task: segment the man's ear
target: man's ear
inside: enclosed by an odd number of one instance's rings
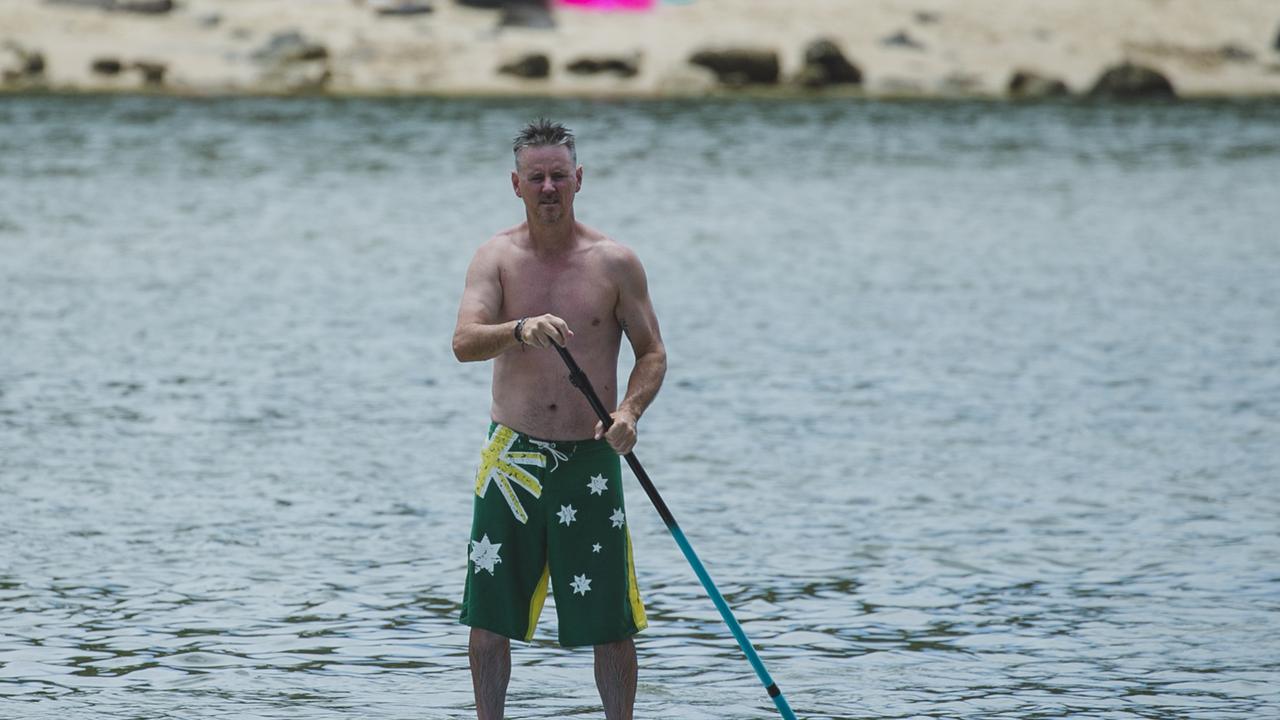
[[[522,197],[519,186],[519,176],[517,171],[512,171],[511,175],[511,179],[514,192],[517,197]]]
[[[576,182],[576,188],[575,192],[580,191],[582,186],[583,172],[583,166],[579,165],[576,170],[575,174]]]

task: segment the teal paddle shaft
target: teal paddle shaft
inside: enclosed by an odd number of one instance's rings
[[[797,720],[795,715],[778,686],[773,680],[726,602],[676,522],[672,514],[633,452],[629,452],[624,457],[713,602],[782,716],[786,720]],[[583,393],[606,430],[612,425],[612,418],[601,402],[589,380],[568,351],[558,344],[553,344],[570,371],[570,382]]]

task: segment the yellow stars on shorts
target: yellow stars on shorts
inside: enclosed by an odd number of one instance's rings
[[[536,498],[541,497],[542,487],[538,479],[520,465],[544,468],[547,460],[541,452],[522,452],[510,450],[517,438],[516,430],[498,424],[482,452],[481,462],[476,478],[476,494],[481,498],[485,497],[490,484],[496,484],[514,515],[522,524],[527,523],[528,515],[512,487],[512,483],[521,486]]]

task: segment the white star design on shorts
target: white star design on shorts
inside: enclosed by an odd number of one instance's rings
[[[613,527],[620,528],[624,525],[625,517],[622,508],[617,508],[610,517]]]
[[[571,585],[575,594],[585,595],[590,589],[591,580],[586,575],[573,576],[575,577]]]
[[[593,544],[592,549],[593,553],[598,553],[602,550],[602,545],[600,543],[597,543]]]
[[[592,494],[601,495],[607,488],[607,479],[601,475],[596,475],[591,477],[588,486]]]
[[[475,573],[477,574],[483,569],[494,575],[494,566],[502,561],[498,554],[501,543],[491,543],[486,533],[480,541],[472,541],[471,559],[475,566]]]
[[[564,506],[562,505],[558,514],[560,523],[569,526],[576,518],[576,510],[572,505]]]

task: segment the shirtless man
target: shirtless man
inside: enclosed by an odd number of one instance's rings
[[[633,636],[647,625],[637,586],[624,508],[619,457],[636,445],[636,423],[657,394],[666,370],[666,356],[641,263],[631,250],[575,220],[573,204],[583,179],[571,133],[560,124],[541,120],[527,126],[514,141],[515,167],[511,177],[515,195],[523,201],[527,220],[488,239],[477,251],[468,269],[452,346],[462,362],[494,360],[490,429],[477,475],[475,505],[461,621],[470,626],[469,656],[479,720],[502,720],[510,669],[510,639],[530,640],[550,581],[555,594],[561,646],[594,646],[595,679],[608,720],[631,720],[636,689],[637,665]],[[607,432],[569,379],[553,343],[567,347],[593,384],[614,421]],[[622,335],[626,334],[636,357],[623,400],[617,404],[617,363]]]

